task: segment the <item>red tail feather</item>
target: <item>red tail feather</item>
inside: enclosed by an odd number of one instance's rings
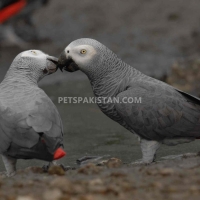
[[[54,156],[54,160],[57,160],[65,156],[66,154],[66,152],[61,148],[59,148],[55,151]]]
[[[26,0],[19,0],[18,2],[14,3],[9,6],[5,7],[4,9],[0,10],[0,24],[2,24],[3,23],[14,15],[15,15],[19,12],[25,7],[27,3]]]

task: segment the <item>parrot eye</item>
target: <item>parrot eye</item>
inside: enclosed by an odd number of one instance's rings
[[[38,54],[34,51],[31,51],[32,54],[36,55]]]
[[[79,52],[82,54],[86,54],[87,51],[84,49],[83,49]]]

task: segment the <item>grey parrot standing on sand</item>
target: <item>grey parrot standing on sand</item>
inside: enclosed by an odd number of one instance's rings
[[[102,112],[115,121],[133,133],[136,133],[140,138],[140,142],[143,158],[136,163],[150,163],[154,161],[157,150],[162,143],[169,145],[174,145],[182,143],[190,142],[200,137],[200,99],[177,89],[161,81],[157,80],[142,73],[124,62],[115,54],[105,46],[96,40],[83,38],[74,41],[68,45],[60,56],[58,63],[59,63],[58,67],[67,71],[72,72],[79,70],[85,73],[88,77],[92,86],[93,91],[96,97],[101,97],[114,98],[119,100],[119,102],[105,102],[107,101],[98,102],[98,105]],[[127,103],[127,99],[135,100],[130,103]],[[137,102],[139,98],[141,101]]]
[[[21,53],[15,58],[3,81],[0,83],[0,154],[2,154],[3,161],[7,172],[6,175],[11,176],[15,174],[16,168],[16,163],[17,159],[31,159],[35,158],[50,162],[60,158],[66,154],[62,149],[63,143],[63,129],[61,120],[58,112],[53,103],[43,90],[39,88],[37,83],[45,76],[54,73],[57,69],[57,59],[37,50],[30,50]]]

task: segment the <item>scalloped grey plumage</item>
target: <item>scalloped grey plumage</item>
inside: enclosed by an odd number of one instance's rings
[[[12,165],[13,162],[8,162],[16,159],[32,159],[34,158],[49,161],[53,161],[53,154],[57,148],[63,145],[63,125],[59,114],[51,99],[47,96],[43,90],[38,87],[37,82],[44,76],[38,66],[45,65],[47,61],[45,59],[36,60],[30,57],[22,58],[20,53],[15,59],[12,64],[0,86],[0,152],[4,157],[5,165]],[[15,167],[9,167],[13,169],[9,170],[13,173]]]
[[[118,104],[114,103],[99,103],[98,105],[101,110],[109,117],[123,126],[130,131],[140,136],[142,140],[141,144],[144,162],[152,162],[157,149],[160,143],[165,143],[169,145],[193,141],[196,138],[200,137],[200,99],[177,89],[163,82],[148,76],[142,73],[124,62],[115,54],[105,46],[96,40],[84,38],[72,42],[68,47],[72,48],[79,45],[90,45],[94,47],[97,52],[97,54],[93,60],[82,71],[87,75],[90,80],[94,94],[98,97],[117,97],[122,100],[125,97],[141,97],[143,103],[122,103]],[[154,143],[150,144],[152,140]]]

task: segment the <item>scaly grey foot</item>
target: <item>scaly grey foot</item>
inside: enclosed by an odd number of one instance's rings
[[[143,164],[147,165],[153,162],[154,161],[155,161],[156,156],[156,152],[160,146],[160,143],[156,141],[152,141],[141,138],[140,139],[140,144],[143,158],[132,163],[131,164],[135,165],[139,165]]]
[[[51,163],[50,161],[48,165],[45,165],[41,168],[45,171],[43,172],[48,172],[49,168],[53,166],[61,166],[59,167],[63,168],[64,171],[66,171],[70,169],[72,169],[68,166],[64,166],[63,164],[59,164],[55,161],[52,161]]]
[[[6,155],[2,155],[2,159],[5,166],[6,171],[5,173],[3,172],[4,175],[8,177],[14,176],[16,172],[16,165],[17,159],[11,157]]]

